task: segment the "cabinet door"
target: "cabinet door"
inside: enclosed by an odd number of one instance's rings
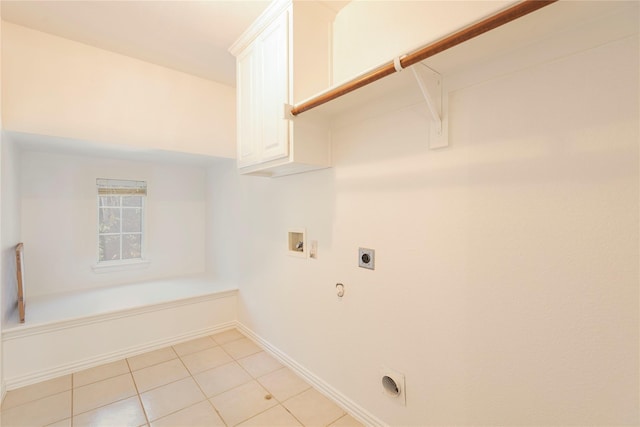
[[[287,157],[289,153],[289,121],[285,119],[284,110],[284,105],[289,102],[288,86],[289,76],[288,28],[289,12],[285,12],[267,27],[260,38],[262,74],[261,79],[262,113],[262,161],[267,161]]]
[[[258,163],[261,159],[260,147],[261,143],[260,120],[260,80],[259,58],[260,50],[254,43],[237,57],[237,159],[238,167],[244,167]]]

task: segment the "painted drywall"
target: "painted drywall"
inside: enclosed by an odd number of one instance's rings
[[[27,261],[31,267],[27,269],[29,292],[32,296],[152,279],[203,273],[205,269],[205,197],[206,171],[203,167],[154,162],[133,161],[96,157],[24,151],[20,165],[21,228]],[[145,256],[151,261],[146,268],[98,273],[91,269],[97,262],[97,217],[96,178],[146,180],[148,188],[145,217],[147,242]]]
[[[333,27],[333,69],[334,83],[339,83],[352,78],[367,70],[443,37],[468,25],[505,8],[515,2],[509,1],[386,1],[352,0],[337,14]]]
[[[276,179],[238,176],[233,162],[209,170],[210,270],[239,283],[239,321],[382,422],[393,425],[638,425],[639,421],[639,171],[638,40],[635,36],[515,71],[484,78],[450,94],[449,148],[428,150],[429,125],[423,107],[406,108],[345,126],[333,132],[334,168]],[[378,372],[383,365],[406,374],[406,408],[383,395]],[[287,256],[287,229],[306,226],[307,241],[318,240],[317,260]],[[357,268],[358,246],[376,249],[375,271]],[[345,298],[336,297],[335,283],[345,284]]]
[[[9,135],[2,132],[1,151],[0,177],[1,220],[0,231],[2,256],[1,267],[2,276],[0,281],[2,298],[2,322],[5,323],[10,315],[15,315],[14,310],[17,306],[17,287],[15,249],[16,244],[21,241],[21,214],[20,191],[20,176],[19,167],[21,156],[19,149]]]
[[[12,131],[76,139],[146,149],[157,149],[223,157],[235,157],[235,88],[225,85],[16,25],[5,22],[3,26],[2,46],[4,87],[2,92],[4,128]]]

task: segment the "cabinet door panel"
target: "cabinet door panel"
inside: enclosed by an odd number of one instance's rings
[[[260,50],[254,45],[246,49],[237,59],[237,100],[238,104],[237,111],[237,156],[238,168],[258,163],[261,159],[260,147],[261,141],[259,104],[260,100],[259,91],[260,87],[259,58]]]
[[[288,13],[284,13],[265,30],[260,40],[262,71],[261,81],[262,111],[262,161],[267,161],[287,157],[289,153],[289,122],[284,117],[284,104],[289,102],[288,89],[289,74],[288,59]]]

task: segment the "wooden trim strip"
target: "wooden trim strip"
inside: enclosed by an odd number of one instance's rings
[[[558,1],[556,0],[525,0],[517,4],[466,28],[460,30],[442,39],[427,45],[401,58],[400,65],[405,68],[494,29]],[[394,62],[390,61],[366,74],[315,97],[292,108],[291,114],[295,116],[309,110],[326,103],[396,72]]]
[[[15,248],[16,260],[17,295],[19,318],[20,323],[25,323],[25,309],[26,305],[24,287],[25,289],[24,280],[24,243],[18,243]]]

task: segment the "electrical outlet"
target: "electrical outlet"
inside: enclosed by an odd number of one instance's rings
[[[375,250],[366,248],[359,248],[358,261],[358,267],[365,268],[373,270],[375,269]]]

